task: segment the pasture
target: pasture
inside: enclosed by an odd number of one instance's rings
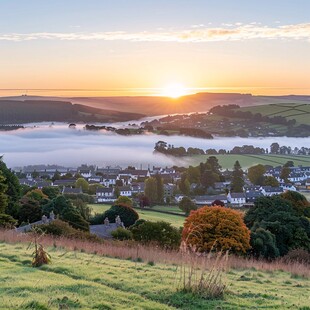
[[[267,272],[252,268],[230,269],[224,276],[225,282],[228,286],[228,290],[223,299],[215,300],[204,299],[192,294],[180,292],[179,269],[177,265],[158,263],[151,261],[112,258],[94,254],[89,254],[78,251],[70,251],[63,248],[53,247],[48,247],[47,251],[51,254],[52,263],[38,268],[31,267],[31,256],[32,250],[24,243],[10,244],[2,242],[0,246],[0,309],[6,310],[13,309],[55,310],[60,309],[138,309],[150,310],[187,309],[296,309],[304,310],[309,309],[310,299],[309,295],[310,283],[309,279],[282,271],[271,270]]]
[[[240,163],[241,167],[245,169],[257,164],[276,166],[282,165],[291,160],[294,162],[295,166],[301,165],[306,166],[310,166],[310,156],[285,155],[273,155],[269,154],[263,155],[252,155],[248,154],[246,155],[228,154],[223,155],[200,155],[188,157],[185,158],[188,163],[188,165],[192,165],[196,166],[202,162],[206,162],[207,158],[211,156],[216,156],[219,162],[223,169],[232,169],[237,159]]]
[[[165,221],[171,223],[174,227],[179,227],[183,226],[185,218],[185,216],[180,216],[182,215],[181,210],[176,206],[166,207],[168,206],[154,206],[153,209],[156,210],[164,211],[164,210],[172,212],[180,213],[181,215],[177,215],[161,213],[154,211],[151,209],[145,209],[143,210],[139,209],[135,209],[138,213],[139,214],[139,218],[144,219],[150,221]],[[89,206],[93,209],[92,214],[98,213],[102,213],[109,209],[112,205],[98,204],[90,204]]]

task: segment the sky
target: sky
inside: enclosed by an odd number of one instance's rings
[[[63,0],[0,0],[0,95],[36,94],[49,95],[90,96],[123,95],[153,95],[170,94],[169,90],[176,88],[179,93],[190,93],[202,91],[223,92],[238,92],[258,94],[310,94],[310,1],[306,0],[233,0],[159,0],[153,1],[143,0]]]

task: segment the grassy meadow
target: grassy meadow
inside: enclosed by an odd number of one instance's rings
[[[138,213],[140,218],[143,219],[150,221],[165,221],[171,223],[174,227],[179,227],[183,226],[185,218],[185,217],[177,215],[160,213],[152,210],[152,209],[157,210],[164,211],[168,211],[182,214],[181,210],[176,206],[166,207],[168,206],[155,206],[151,209],[144,210],[136,209]],[[92,214],[98,213],[102,213],[109,209],[112,205],[98,204],[92,204],[88,205],[92,208]]]
[[[38,268],[31,267],[31,251],[25,243],[10,244],[2,242],[0,246],[0,309],[32,309],[41,310],[52,309],[149,309],[250,309],[309,309],[310,299],[309,293],[310,287],[310,279],[280,271],[263,271],[253,268],[249,269],[230,269],[224,276],[224,281],[229,287],[222,300],[207,300],[194,295],[180,291],[179,268],[176,264],[158,263],[148,260],[119,259],[75,251],[68,251],[63,248],[53,247],[46,248],[52,257],[52,263]]]
[[[221,166],[225,169],[232,169],[237,159],[243,168],[248,168],[254,165],[259,164],[275,166],[283,165],[290,160],[294,161],[295,166],[301,165],[305,166],[310,165],[310,156],[285,155],[269,155],[271,154],[263,155],[243,155],[228,154],[224,155],[201,155],[186,157],[186,159],[189,165],[199,165],[199,163],[206,161],[209,156],[216,156]]]
[[[251,106],[247,107],[242,107],[240,111],[249,111],[253,113],[261,113],[264,117],[265,115],[272,116],[280,116],[285,117],[288,119],[296,119],[297,124],[309,124],[310,105],[304,102],[296,103],[295,101],[294,103],[290,102],[284,103],[276,103],[264,105]]]

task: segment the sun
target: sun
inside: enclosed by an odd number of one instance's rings
[[[172,83],[163,88],[161,92],[161,95],[167,97],[174,98],[178,98],[182,96],[187,95],[188,93],[187,89],[181,84],[177,83]]]

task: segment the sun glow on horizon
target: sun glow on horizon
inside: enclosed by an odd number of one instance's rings
[[[181,84],[179,83],[172,83],[163,88],[159,95],[163,96],[168,97],[176,99],[183,96],[188,95],[189,93],[188,89]]]

